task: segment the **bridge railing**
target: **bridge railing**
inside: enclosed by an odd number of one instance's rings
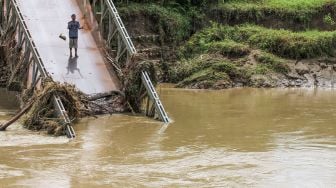
[[[131,57],[138,53],[130,37],[114,4],[112,0],[78,0],[84,11],[85,16],[89,16],[92,20],[92,16],[97,20],[100,33],[102,37],[105,41],[107,46],[112,49],[116,51],[115,58],[115,62],[122,67],[127,65],[131,59]],[[147,77],[142,76],[142,82],[146,89],[148,94],[148,98],[153,102],[152,106],[155,107],[157,115],[163,122],[168,123],[169,119],[157,94],[150,80],[147,72],[143,72],[142,75],[147,75]],[[88,10],[88,6],[90,7]],[[148,111],[148,109],[145,110]]]
[[[128,33],[112,0],[78,0],[80,5],[84,11],[85,17],[90,20],[94,19],[98,24],[99,31],[101,36],[103,40],[110,49],[115,52],[115,61],[121,66],[125,66],[127,62],[129,62],[131,57],[137,52],[131,39]]]
[[[11,29],[14,29],[17,35],[16,44],[16,48],[21,50],[22,58],[19,58],[20,62],[10,62],[18,66],[21,64],[25,64],[29,69],[27,81],[27,87],[34,90],[41,86],[41,79],[47,77],[51,78],[46,69],[41,58],[35,43],[32,37],[18,5],[16,0],[0,0],[0,8],[1,12],[0,17],[2,30],[7,31]],[[66,133],[69,138],[74,138],[75,134],[73,129],[70,124],[71,122],[65,109],[63,104],[58,95],[53,95],[54,104],[55,108],[59,116],[62,120],[65,126]],[[13,72],[10,81],[11,81],[15,75]]]

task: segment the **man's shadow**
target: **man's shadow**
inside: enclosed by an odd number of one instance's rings
[[[67,76],[69,73],[74,74],[77,70],[79,74],[83,79],[83,77],[81,73],[79,68],[77,67],[78,63],[77,60],[78,62],[78,57],[73,57],[75,58],[69,57],[68,61],[67,72]]]

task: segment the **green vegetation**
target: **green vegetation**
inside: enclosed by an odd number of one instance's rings
[[[331,14],[335,15],[336,6],[336,2],[333,0],[254,0],[250,1],[242,0],[230,0],[228,1],[219,1],[221,2],[219,6],[213,8],[221,13],[221,18],[227,22],[240,22],[238,23],[249,22],[256,23],[264,21],[269,21],[268,25],[275,23],[281,20],[287,22],[285,25],[292,25],[293,28],[298,28],[302,29],[311,27],[313,19],[318,20],[321,16]],[[296,26],[297,23],[300,26]]]
[[[273,55],[268,53],[263,52],[255,54],[255,59],[262,64],[258,64],[259,68],[261,68],[262,67],[274,72],[283,73],[285,74],[289,72],[289,68],[284,60]]]
[[[197,88],[205,89],[212,88],[213,88],[217,81],[224,81],[229,83],[229,78],[227,74],[225,73],[218,72],[214,72],[211,68],[207,68],[209,69],[202,70],[195,73],[189,77],[188,77],[178,84],[178,87],[186,87],[196,83],[198,85]]]
[[[202,55],[193,59],[182,60],[178,62],[177,61],[177,66],[173,66],[168,73],[171,80],[171,81],[175,82],[179,82],[188,77],[192,75],[192,74],[201,70],[207,69],[217,62],[218,62],[221,60],[219,59],[210,58],[209,56],[203,57]]]
[[[214,56],[204,54],[199,56],[192,59],[184,60],[178,62],[177,66],[174,66],[174,68],[170,69],[169,76],[173,82],[179,82],[178,86],[181,87],[189,86],[202,81],[201,88],[211,88],[219,82],[224,83],[231,85],[236,80],[240,80],[240,82],[247,83],[249,82],[250,72],[252,72],[251,68],[241,67],[239,64],[239,62],[245,59],[237,59],[237,61],[233,62],[227,59],[212,57]]]
[[[221,6],[226,6],[239,7],[247,9],[251,7],[255,7],[260,8],[265,7],[271,9],[277,9],[297,12],[298,11],[312,11],[318,8],[320,8],[329,3],[329,4],[335,1],[330,0],[227,0],[224,1],[219,1],[221,2]]]
[[[326,15],[323,19],[324,23],[330,25],[330,26],[334,26],[335,24],[335,22],[330,13]]]
[[[185,78],[179,83],[178,87],[183,87],[192,85],[196,83],[198,85],[197,87],[205,89],[209,88],[213,88],[216,84],[221,83],[225,83],[229,85],[232,85],[233,80],[237,78],[245,78],[247,83],[248,75],[242,75],[246,72],[235,64],[229,61],[221,59],[211,58],[210,56],[204,57],[201,56],[191,61],[182,61],[178,69],[175,69],[175,73],[171,72],[171,73],[175,74],[175,78]]]
[[[250,50],[249,46],[244,44],[238,43],[232,40],[225,40],[223,41],[218,41],[207,43],[204,47],[205,51],[211,53],[219,53],[225,56],[234,57],[241,57],[246,55],[249,54]]]
[[[191,22],[189,17],[184,15],[180,12],[172,8],[168,8],[160,6],[156,4],[143,4],[133,3],[126,6],[121,7],[119,10],[124,19],[128,17],[138,16],[141,15],[145,17],[149,17],[152,22],[154,27],[151,29],[160,34],[162,43],[167,42],[176,42],[181,41],[185,39],[189,36]]]
[[[254,25],[248,25],[230,26],[214,24],[210,27],[203,30],[191,37],[191,38],[182,50],[183,54],[188,55],[206,51],[210,48],[213,49],[212,44],[219,41],[226,44],[226,46],[232,46],[232,41],[249,45],[254,48],[260,49],[277,55],[286,58],[300,59],[301,58],[311,58],[326,55],[332,56],[333,52],[336,47],[336,32],[327,32],[313,31],[295,32],[282,29],[280,30],[270,29]],[[243,45],[239,45],[241,50],[247,47]],[[236,49],[237,45],[231,50]]]

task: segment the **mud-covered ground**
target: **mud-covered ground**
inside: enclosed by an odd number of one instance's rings
[[[282,75],[280,74],[276,74],[268,76],[260,77],[259,76],[260,80],[265,80],[261,86],[270,87],[328,87],[334,87],[336,76],[336,58],[319,58],[321,59],[301,60],[302,61],[289,62],[287,63],[290,68],[290,73]]]
[[[267,68],[263,69],[263,64],[257,61],[253,55],[249,55],[243,62],[238,62],[230,60],[234,66],[226,69],[221,69],[205,68],[206,71],[201,71],[189,77],[182,79],[182,81],[178,81],[176,87],[182,88],[199,89],[224,89],[238,87],[261,87],[265,88],[286,87],[314,87],[333,88],[336,82],[336,58],[320,58],[305,60],[285,60],[282,64],[282,66],[286,67],[286,71],[274,71]],[[205,56],[200,62],[204,64],[210,62],[214,65],[218,66],[218,62],[213,60],[217,58]],[[176,74],[176,65],[171,65],[173,70],[173,74]],[[184,72],[177,74],[183,76]],[[172,79],[177,79],[175,75]],[[218,58],[222,60],[227,58]],[[184,71],[191,71],[189,70],[181,70]],[[170,71],[166,74],[171,74]],[[161,71],[160,74],[164,74]]]

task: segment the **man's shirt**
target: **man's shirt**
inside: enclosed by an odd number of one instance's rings
[[[69,38],[73,38],[74,39],[78,38],[78,31],[80,27],[80,23],[77,21],[70,21],[69,23],[68,21],[69,36]]]

